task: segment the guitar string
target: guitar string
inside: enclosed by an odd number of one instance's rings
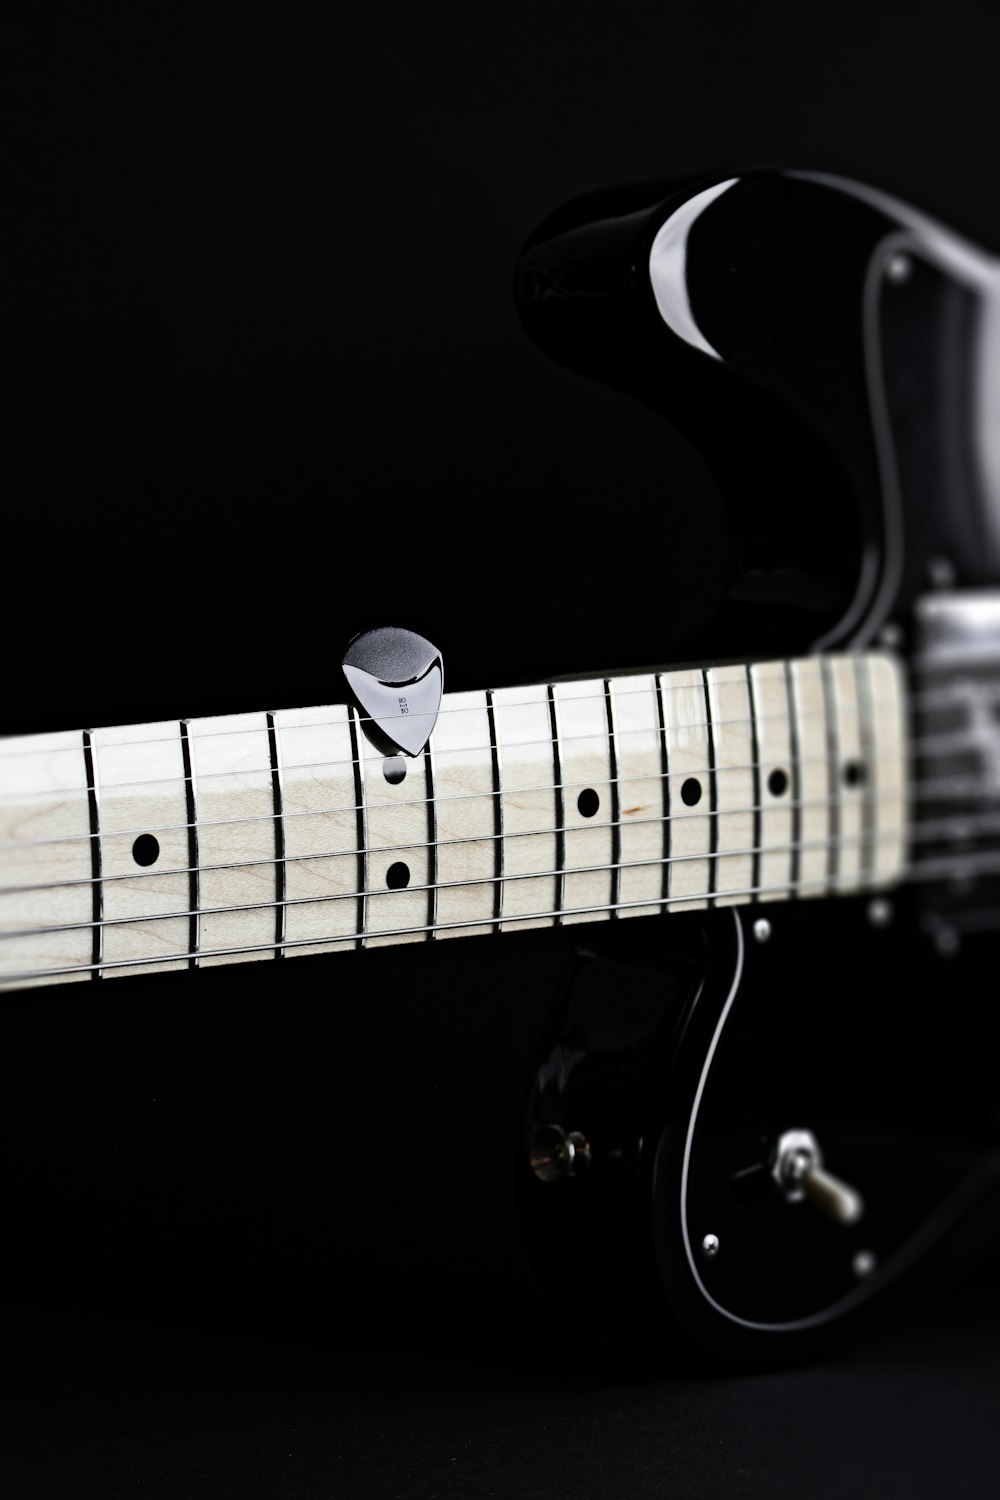
[[[918,736],[907,741],[902,748],[902,757],[911,762],[928,757],[928,746],[934,747],[934,753],[959,753],[980,748],[980,740],[973,734],[942,736]],[[507,741],[507,749],[520,751],[548,747],[552,753],[566,745],[583,742],[607,745],[606,733],[596,731],[560,736],[558,742],[550,735],[526,741]],[[112,792],[136,792],[155,787],[172,787],[183,777],[167,775],[120,782],[101,781],[102,798]],[[252,767],[238,766],[199,774],[199,787],[208,782],[258,775],[264,780],[271,775],[269,744],[267,762]],[[78,784],[72,787],[34,789],[8,792],[2,800],[6,804],[18,801],[79,796],[88,789]],[[671,726],[667,734],[692,735],[696,732],[737,725],[750,730],[755,722],[752,715],[715,721],[699,721],[689,724]],[[285,770],[290,774],[312,771],[337,772],[355,764],[353,756],[340,759],[288,764],[285,760]],[[766,765],[779,770],[788,758],[776,754],[766,758],[725,767],[734,770],[754,770]],[[450,750],[436,749],[439,766],[446,755],[460,756],[465,758],[448,769],[460,769],[467,765],[470,752],[477,747]],[[651,725],[617,731],[619,740],[628,735],[659,736],[659,730]],[[712,767],[691,769],[687,774],[692,776],[707,775]],[[817,764],[818,757],[799,757],[798,765]],[[792,716],[780,716],[780,722],[792,727]],[[365,756],[366,763],[385,760],[380,756]],[[826,712],[817,712],[813,717],[828,719]],[[688,748],[674,743],[674,752]],[[328,811],[350,811],[349,806]],[[574,784],[582,787],[590,784],[585,781]],[[667,776],[683,774],[679,772],[666,772]],[[560,782],[548,786],[574,785]],[[779,722],[779,716],[772,716],[772,722]],[[852,757],[844,757],[847,765]],[[795,722],[807,716],[801,714]],[[646,779],[641,776],[631,779]]]
[[[647,674],[650,679],[641,689],[613,689],[615,698],[657,696],[653,679],[658,679],[659,690],[674,693],[701,693],[701,684],[673,684],[665,680],[681,671],[702,672],[702,668],[666,669],[658,673]],[[447,718],[458,714],[485,713],[485,690],[468,690],[484,701],[466,705],[448,704],[448,697],[461,696],[457,693],[444,696],[436,718]],[[351,704],[322,706],[340,709],[339,717],[300,724],[292,723],[278,726],[279,730],[310,730],[320,728],[345,728]],[[231,716],[223,715],[183,720],[189,723],[211,724],[216,718],[243,717],[265,720],[267,712],[272,712],[276,717],[309,713],[317,710],[289,708],[283,710],[251,711]],[[168,735],[106,742],[101,745],[101,749],[127,749],[174,742],[177,735],[173,733]],[[198,735],[197,739],[212,740],[260,732],[264,724],[244,725],[235,728],[213,730]],[[599,702],[610,696],[606,687],[595,693],[563,696],[564,705]],[[538,697],[510,702],[500,701],[497,706],[505,711],[524,708],[545,709],[545,700]],[[376,718],[357,710],[361,724],[376,724],[391,723],[406,717],[428,717],[428,714],[381,715]],[[39,753],[37,746],[26,745],[23,749],[6,749],[0,738],[0,761]],[[584,678],[550,684],[533,685],[544,694],[550,685],[557,690],[571,686],[573,681],[586,682],[592,680]],[[77,744],[52,747],[46,754],[70,753],[77,749]],[[44,732],[37,735],[13,736],[14,739],[38,739],[47,737]],[[740,686],[743,681],[749,686],[749,666],[746,677],[724,685]],[[867,660],[867,656],[860,655],[834,659]],[[80,730],[47,732],[56,735],[64,733],[78,735]],[[778,667],[785,665],[780,660],[761,664]],[[631,677],[607,679],[613,682],[632,681]],[[153,721],[173,725],[182,720]],[[515,689],[493,689],[494,695]],[[804,659],[818,661],[823,658]],[[593,679],[595,683],[604,679]]]
[[[906,701],[912,708],[924,708],[932,705],[942,709],[964,707],[966,700],[962,684],[958,683],[945,690],[921,691],[907,695]],[[658,680],[659,690],[672,693],[699,692],[699,684],[673,684],[665,680],[681,671],[712,671],[713,667],[703,668],[669,668],[644,675]],[[103,742],[101,749],[128,749],[175,742],[176,734]],[[279,729],[300,730],[346,727],[349,705],[328,705],[340,709],[342,714],[338,718],[296,724],[278,725]],[[212,723],[214,718],[253,717],[264,721],[269,711],[276,716],[305,714],[311,709],[287,708],[282,710],[252,710],[233,715],[208,716],[186,722]],[[485,712],[485,703],[461,705],[448,703],[447,698],[461,696],[457,693],[444,696],[437,717],[448,717],[456,714]],[[261,732],[263,724],[209,731],[197,737],[203,741]],[[8,749],[0,736],[0,761],[40,753],[37,746],[27,745],[22,749]],[[632,689],[613,688],[614,698],[641,697],[656,693],[656,688],[648,681],[643,687]],[[565,699],[566,704],[595,702],[608,697],[610,692],[606,689],[593,694],[571,695]],[[542,707],[538,698],[499,703],[504,710]],[[364,713],[358,713],[361,724],[388,723],[411,715],[381,715],[376,719]],[[16,740],[42,739],[54,734],[68,733],[76,735],[83,731],[44,731],[38,734],[7,737]],[[829,660],[869,661],[873,659],[868,653],[848,653]],[[75,744],[51,747],[44,754],[74,753],[79,747]],[[748,685],[750,669],[753,665],[783,667],[786,660],[779,659],[766,662],[746,664]],[[827,657],[788,658],[787,665],[823,660]],[[537,686],[563,688],[574,682],[592,680],[584,678]],[[989,702],[1000,702],[1000,685],[989,694]],[[614,683],[631,681],[642,673],[609,680]],[[825,710],[805,711],[800,717],[822,716]],[[485,690],[472,689],[467,691],[485,699]],[[153,722],[176,724],[180,719]],[[764,718],[783,719],[784,715],[764,716]],[[979,692],[983,691],[985,684],[979,684]],[[731,685],[741,685],[739,679]],[[494,693],[505,691],[495,688]]]
[[[362,808],[375,813],[415,810],[434,800],[440,806],[451,803],[495,800],[499,795],[509,799],[531,793],[553,795],[559,788],[550,782],[527,787],[486,790],[435,798],[418,798],[403,802],[384,801],[282,812],[282,819],[356,814]],[[880,803],[899,801],[954,802],[998,794],[991,780],[953,774],[947,777],[905,783],[897,790],[880,790],[876,784],[875,796]],[[273,823],[278,814],[273,812],[230,819],[202,819],[170,825],[144,825],[140,828],[30,840],[0,840],[0,847],[20,848],[89,843],[97,836],[105,843],[151,832],[183,832],[192,828],[234,827]],[[853,786],[845,785],[838,795],[796,799],[774,794],[768,802],[696,811],[697,803],[683,811],[677,807],[671,817],[712,817],[794,809],[836,806],[845,796],[859,803],[866,795],[867,781]],[[736,766],[619,777],[618,783],[665,781],[675,777],[687,780],[707,780],[711,775],[754,770],[753,763]],[[584,782],[562,783],[562,790],[611,786],[609,779],[591,778]],[[145,868],[106,879],[147,878],[176,871],[155,871]],[[329,849],[294,858],[326,858],[346,854],[349,850]],[[543,829],[512,832],[509,837],[529,837],[554,830]],[[608,825],[589,822],[571,825],[568,832]],[[828,758],[818,757],[798,762],[818,766],[831,764]],[[660,819],[630,819],[621,826],[633,826]],[[200,868],[225,868],[255,861],[238,861]],[[487,835],[474,835],[453,842],[471,842]],[[14,888],[0,886],[0,894]],[[82,883],[74,879],[63,884]]]
[[[823,797],[796,799],[780,797],[767,802],[695,811],[696,807],[650,818],[630,818],[620,825],[625,828],[666,821],[670,817],[684,819],[735,816],[795,809],[836,807],[846,794],[855,800],[847,805],[860,805],[865,794],[863,785],[856,788],[845,788],[840,797]],[[941,802],[964,800],[971,795],[957,780],[910,783],[896,791],[875,791],[879,804],[908,802],[920,794]],[[115,875],[103,875],[102,881],[147,880],[179,873],[181,868],[208,870],[249,867],[273,864],[276,860],[271,857],[259,860],[244,859],[187,867],[159,868],[144,867]],[[607,821],[596,823],[588,821],[562,828],[552,827],[509,831],[506,838],[536,837],[557,832],[586,832],[611,826]],[[49,882],[36,882],[14,886],[0,886],[0,895],[35,889],[42,890],[93,883],[96,877],[88,876]],[[554,787],[550,784],[541,788],[472,793],[463,798],[442,798],[438,804],[461,800],[494,801],[501,794],[509,800],[530,789],[552,793]],[[421,808],[430,800],[425,798],[406,803],[357,804],[339,811],[356,813],[364,807],[369,813]],[[330,849],[285,856],[286,861],[319,860],[357,855],[356,845],[341,849]],[[497,834],[475,834],[436,842],[440,848],[455,843],[479,842],[496,838]],[[370,853],[426,847],[427,842],[371,847]],[[232,820],[234,825],[273,822],[274,814],[255,818]],[[190,824],[177,825],[178,831],[193,828],[204,830],[210,824],[197,820]],[[650,781],[663,780],[663,773],[630,779]],[[965,822],[979,814],[957,814],[956,821]],[[94,835],[74,836],[74,842],[89,842]],[[121,835],[105,832],[100,837],[106,842]],[[325,809],[299,816],[327,816]],[[723,767],[711,774],[724,774],[732,768]],[[932,797],[929,788],[936,788]]]
[[[657,908],[689,908],[695,901],[713,905],[748,904],[751,897],[780,892],[787,896],[787,885],[759,885],[714,893],[682,893],[674,896],[641,898],[627,902],[596,904],[563,911],[533,912],[504,916],[503,926],[552,921],[558,916],[589,916],[614,911],[617,915],[646,914]],[[366,944],[394,938],[414,938],[430,933],[453,932],[463,934],[470,929],[491,930],[498,926],[494,915],[487,918],[467,918],[435,925],[421,924],[375,932],[322,935],[284,941],[283,949],[318,948],[361,941]],[[799,882],[798,893],[816,886],[816,894],[871,894],[872,890],[893,890],[900,885],[918,881],[939,880],[968,875],[968,869],[954,860],[943,860],[934,866],[907,867],[886,886],[866,886],[853,875],[824,876]],[[20,973],[0,973],[0,985],[20,986],[37,979],[60,979],[76,974],[143,968],[170,963],[188,964],[191,955],[187,952],[24,971]],[[277,948],[273,942],[200,950],[199,959],[225,958],[244,959],[251,953],[275,954]],[[1000,873],[1000,860],[977,867],[977,874]],[[841,885],[850,880],[846,890],[829,892],[830,885]],[[485,879],[481,883],[487,886],[493,882]]]
[[[505,882],[555,878],[560,875],[611,874],[616,870],[653,868],[744,857],[791,855],[796,852],[849,847],[865,848],[903,839],[912,844],[922,838],[941,838],[939,833],[923,827],[907,839],[905,829],[866,831],[854,835],[843,834],[826,838],[739,847],[712,852],[707,850],[678,855],[611,861],[590,865],[564,865],[549,869],[531,870],[507,875],[471,876],[458,880],[428,882],[399,889],[364,889],[280,899],[260,900],[216,906],[201,906],[174,911],[149,913],[97,920],[63,923],[0,932],[0,940],[103,927],[120,927],[200,916],[252,911],[273,912],[276,908],[358,900],[361,896],[374,898],[491,886],[501,880]],[[368,851],[372,853],[401,853],[413,847],[442,848],[449,844],[431,841],[426,845],[408,845]],[[859,870],[853,877],[863,884],[869,877]],[[790,881],[779,889],[796,890],[798,882]],[[528,835],[534,837],[554,834],[557,830],[547,830],[541,835]],[[989,849],[982,853],[1000,855],[1000,850]],[[356,851],[350,851],[346,857],[356,859]],[[993,829],[1000,834],[1000,820]],[[601,831],[611,831],[610,823]],[[185,871],[170,871],[179,875]],[[669,899],[689,899],[678,896]]]
[[[451,793],[435,797],[376,800],[369,799],[366,807],[376,811],[416,807],[433,800],[438,806],[498,796],[496,789],[475,792]],[[638,773],[614,778],[619,785],[638,782],[682,780],[707,780],[714,772],[710,766],[695,766],[674,771]],[[63,845],[88,842],[98,835],[86,833],[61,835],[28,839],[0,839],[0,848],[22,849],[29,847]],[[517,795],[579,790],[610,784],[610,777],[591,777],[586,780],[556,783],[552,781],[516,788]],[[168,824],[144,824],[140,826],[106,831],[100,836],[106,839],[135,837],[142,834],[180,831],[192,827],[191,823],[182,821]],[[281,815],[284,820],[296,818],[356,814],[360,805],[352,803],[292,810],[285,808]],[[232,818],[196,818],[198,828],[218,827],[271,822],[280,814],[272,811]],[[783,769],[786,763],[791,764],[791,758],[775,756],[761,760],[742,763],[716,768],[721,771],[732,772]],[[973,777],[953,775],[940,785],[948,787],[947,795],[982,795],[982,786]],[[233,792],[221,795],[245,794],[249,791],[266,791],[270,785],[270,770],[254,773],[231,771],[218,774],[232,778],[254,774],[260,774],[261,782],[257,787],[238,786]],[[155,786],[171,787],[174,793],[183,790],[183,782],[170,780],[155,780],[146,782],[120,784],[120,788],[133,790]],[[828,766],[832,764],[831,757],[826,756],[798,757],[794,762],[796,766]],[[755,812],[762,807],[800,805],[775,793],[773,802],[731,810]],[[327,763],[316,763],[316,766],[284,767],[286,781],[291,788],[296,771],[324,769]],[[912,746],[891,759],[913,762],[924,759]],[[915,794],[924,792],[938,783],[926,781],[910,783],[909,790]],[[38,792],[21,796],[32,796],[36,799],[65,796],[58,792]],[[887,757],[884,753],[875,757],[876,769],[885,764]],[[87,788],[75,788],[73,793],[81,799],[87,794]],[[102,800],[110,789],[107,783],[101,783]],[[856,788],[844,788],[860,793],[865,783],[861,781]],[[466,762],[453,770],[463,770],[469,768]],[[202,777],[199,783],[201,788],[210,777]],[[859,758],[855,764],[864,769],[864,762]],[[504,795],[512,795],[515,789],[507,788]],[[832,799],[828,797],[821,800],[828,805]],[[655,757],[660,760],[659,746]],[[543,740],[539,744],[553,743]],[[354,761],[344,763],[353,766]]]
[[[981,741],[968,732],[945,735],[920,735],[908,740],[903,748],[903,757],[910,761],[927,758],[929,754],[958,754],[981,747]],[[558,741],[547,735],[507,742],[507,750],[537,750],[545,745],[553,750],[584,741],[594,741],[596,745],[607,745],[607,733],[598,729],[575,735],[559,735]],[[155,775],[132,781],[109,781],[103,776],[99,786],[103,797],[113,793],[141,792],[155,786],[172,786],[184,778],[179,775]],[[269,747],[268,760],[252,766],[236,765],[217,771],[202,771],[198,778],[199,787],[206,782],[258,775],[264,778],[271,774]],[[79,795],[88,788],[78,783],[74,786],[48,787],[34,787],[6,793],[3,797],[4,803],[49,797],[56,798]],[[762,723],[762,717],[743,717],[669,725],[669,732],[681,732],[691,736],[700,730],[719,729],[736,724],[750,731],[754,723]],[[346,756],[335,760],[307,760],[298,764],[285,762],[285,769],[292,775],[306,771],[338,772],[354,765],[354,757]],[[791,756],[771,755],[724,768],[734,771],[750,771],[764,765],[777,769]],[[469,746],[449,750],[434,747],[440,764],[448,755],[466,757],[447,769],[461,769],[468,764],[469,755],[480,747]],[[618,729],[618,739],[624,739],[628,735],[660,735],[660,731],[647,723],[634,729]],[[771,715],[771,723],[793,724],[790,717]],[[690,775],[706,775],[711,768],[704,766],[684,773]],[[800,766],[816,762],[817,757],[801,756],[798,761]],[[798,721],[805,717],[828,718],[824,711],[809,715],[798,715]],[[388,759],[381,756],[366,756],[366,762]],[[574,783],[549,783],[558,786],[569,786]],[[663,774],[678,775],[682,772],[670,771]],[[603,754],[605,750],[593,750],[593,754]],[[405,757],[415,762],[420,756]],[[94,750],[101,751],[99,745],[94,745]],[[579,786],[586,786],[586,781],[580,781]],[[79,744],[75,753],[82,753]],[[335,810],[349,811],[346,807]]]
[[[829,835],[813,840],[793,840],[770,845],[740,847],[624,862],[633,865],[685,863],[692,860],[789,853],[809,849],[835,849],[846,845],[875,846],[900,837],[910,844],[926,841],[963,841],[1000,832],[1000,815],[974,814],[956,818],[914,820],[906,827],[868,831],[853,835]],[[154,871],[147,869],[120,874],[0,888],[0,895],[24,894],[78,886],[117,884],[123,882],[234,870],[247,871],[324,860],[357,860],[357,847],[344,850],[173,868]],[[504,835],[491,834],[369,847],[367,855],[400,855],[422,850],[440,850],[467,844],[489,845],[500,839],[553,837],[559,833],[591,834],[612,831],[611,822],[598,825],[512,831]],[[699,818],[740,816],[760,809],[718,810],[682,816],[683,823]],[[663,827],[672,820],[668,815],[616,825],[623,829],[640,826]],[[594,866],[567,866],[567,873],[612,869],[614,861]],[[378,896],[386,892],[354,889],[335,899],[356,899],[367,895]],[[141,920],[166,920],[184,912],[144,914]],[[246,909],[271,908],[281,903],[272,900],[247,903]],[[541,878],[558,872],[541,870],[507,878]],[[470,877],[448,885],[481,885],[487,877]],[[298,905],[323,900],[324,896],[296,897]],[[32,931],[62,931],[62,926],[46,926]],[[117,924],[140,919],[132,917],[113,920]],[[94,926],[91,922],[68,924],[73,927]],[[187,914],[196,916],[200,907],[188,908]],[[245,909],[233,905],[219,910]],[[771,811],[784,811],[772,804]],[[11,934],[0,932],[0,939]],[[821,798],[814,805],[824,805]]]
[[[749,729],[754,722],[752,714],[714,721],[696,721],[668,726],[668,734],[692,735],[696,732],[738,725]],[[262,752],[259,764],[252,766],[234,765],[217,771],[201,772],[199,783],[242,775],[264,774],[270,770],[269,747],[266,765]],[[87,788],[78,783],[71,787],[51,787],[8,792],[4,800],[8,802],[23,798],[70,796]],[[169,774],[137,780],[112,782],[102,779],[102,791],[124,791],[168,784],[178,778]],[[293,771],[322,770],[336,772],[354,764],[353,755],[338,758],[292,764],[287,768]],[[555,748],[556,742],[549,733],[532,739],[502,741],[508,749],[520,751],[548,746]],[[559,745],[591,741],[606,743],[606,729],[602,728],[576,734],[560,736]],[[439,760],[450,755],[468,758],[470,752],[487,748],[480,745],[450,749],[434,747]],[[619,731],[621,736],[659,734],[659,730],[651,724]],[[365,755],[366,763],[379,764],[397,757],[384,757],[376,751]],[[824,709],[801,715],[799,719],[827,717]],[[791,717],[774,715],[766,722],[791,724]],[[71,747],[78,755],[81,751],[81,744]],[[180,735],[171,742],[180,746]],[[98,755],[105,747],[96,744]],[[254,735],[267,732],[254,729]],[[196,746],[200,742],[193,738],[191,743]],[[405,757],[411,761],[420,757]]]
[[[793,715],[789,713],[761,714],[752,712],[746,715],[712,721],[695,720],[672,728],[690,731],[740,724],[786,724],[792,721]],[[226,738],[266,734],[267,713],[254,714],[262,723],[229,730],[220,730],[192,736],[193,744],[203,744]],[[30,756],[64,754],[74,755],[79,753],[79,744],[75,741],[71,744],[43,749],[29,743],[24,749],[5,751],[0,741],[0,763]],[[101,742],[95,747],[101,752],[120,749],[140,750],[156,744],[177,744],[180,738],[176,732],[167,736],[121,741]],[[334,720],[303,724],[275,725],[279,733],[309,732],[322,728],[348,729],[348,707],[344,706],[344,717]],[[567,699],[562,706],[566,711],[574,704],[607,701],[611,693],[596,694]],[[450,710],[442,708],[437,718],[447,717],[449,713],[485,713],[485,704]],[[803,710],[793,716],[798,721],[827,717],[826,707],[813,710]],[[404,716],[383,716],[377,719],[358,713],[360,723],[380,725]],[[648,688],[641,691],[613,694],[616,702],[623,698],[655,696],[654,689]],[[669,687],[671,693],[689,692],[701,698],[701,688],[695,684]],[[514,706],[544,710],[545,704],[538,699],[515,705],[498,704],[503,711]],[[333,768],[351,763],[351,756],[319,763]],[[600,730],[564,738],[568,740],[600,737]],[[516,741],[519,748],[547,742],[545,736],[533,741]],[[631,734],[648,732],[649,725],[622,731]],[[957,708],[965,706],[965,700],[959,695],[951,706]],[[452,750],[441,750],[442,754],[461,753],[467,746]],[[79,788],[51,789],[56,796],[62,790],[69,792]],[[22,737],[29,740],[46,738],[40,735]],[[741,681],[722,685],[740,687]],[[83,731],[67,731],[75,737]],[[141,783],[110,784],[113,785],[136,785]],[[230,774],[226,771],[207,775]],[[417,714],[408,717],[431,717]],[[191,720],[179,721],[189,725]],[[370,758],[384,758],[376,754]]]

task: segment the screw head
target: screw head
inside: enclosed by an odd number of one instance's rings
[[[871,1274],[877,1266],[877,1256],[871,1250],[863,1249],[856,1252],[852,1259],[851,1265],[855,1276],[861,1279]]]
[[[711,1259],[717,1255],[720,1247],[720,1242],[718,1236],[713,1233],[708,1233],[703,1238],[701,1245],[702,1252],[705,1257]]]
[[[912,273],[913,265],[911,258],[904,253],[898,252],[891,256],[886,265],[886,277],[892,284],[899,285],[908,281]]]
[[[959,952],[961,947],[961,938],[959,932],[953,927],[943,923],[936,930],[934,936],[935,947],[938,955],[943,958],[955,958]]]
[[[954,565],[946,556],[935,556],[929,560],[927,567],[928,580],[934,589],[948,589],[953,587],[956,581],[956,573]]]
[[[765,943],[770,939],[772,932],[771,922],[765,918],[759,918],[754,922],[753,929],[753,933],[755,940],[759,943]]]
[[[874,898],[868,903],[867,912],[868,921],[871,926],[877,928],[884,928],[891,923],[893,915],[892,903],[884,898]]]
[[[890,622],[883,626],[879,636],[880,644],[886,649],[897,649],[903,644],[903,632],[901,626],[894,622]]]

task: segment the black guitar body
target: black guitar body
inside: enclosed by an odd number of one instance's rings
[[[553,1014],[531,1093],[522,1138],[521,1207],[539,1274],[554,1298],[603,1329],[649,1336],[666,1351],[685,1346],[684,1331],[725,1356],[757,1363],[799,1358],[848,1333],[874,1308],[906,1298],[995,1244],[1000,1210],[1000,1161],[996,1149],[997,1088],[990,1058],[997,1037],[986,939],[970,942],[955,958],[941,958],[922,929],[918,897],[897,898],[890,925],[874,928],[864,900],[769,908],[770,937],[756,941],[753,916],[684,914],[672,920],[670,934],[596,931],[580,945]],[[857,1224],[835,1225],[802,1202],[787,1203],[773,1180],[774,1146],[786,1130],[812,1129],[830,1165],[864,1192],[865,1212]],[[584,1174],[561,1181],[539,1181],[527,1168],[532,1141],[559,1122],[586,1137],[593,1154]],[[916,985],[908,944],[921,944],[924,973]],[[703,1251],[707,1235],[719,1242],[714,1254]]]
[[[249,1332],[387,1349],[418,1336],[564,1346],[570,1324],[647,1338],[663,1359],[696,1344],[749,1363],[802,1357],[930,1275],[989,1249],[998,1221],[996,879],[909,884],[876,905],[858,897],[743,907],[12,993],[4,998],[3,1156],[10,1223],[10,1301],[29,1316],[66,1307],[155,1326],[211,1323]],[[443,650],[449,690],[867,645],[886,639],[912,663],[932,649],[919,601],[1000,583],[998,537],[968,423],[983,303],[898,208],[844,187],[764,174],[725,190],[691,222],[679,335],[664,322],[643,267],[666,219],[721,181],[650,186],[572,204],[534,234],[510,284],[465,260],[447,326],[413,310],[436,275],[438,241],[416,236],[413,290],[398,274],[393,213],[344,244],[343,286],[357,302],[357,388],[346,397],[327,369],[342,308],[273,374],[266,338],[241,367],[246,311],[221,271],[168,314],[113,303],[102,325],[108,410],[58,407],[57,487],[98,472],[126,519],[136,552],[113,575],[115,615],[107,625],[69,544],[51,558],[57,651],[27,630],[9,662],[10,733],[326,702],[343,694],[335,663],[356,632],[391,620],[419,630]],[[829,1169],[864,1198],[857,1222],[836,1223],[775,1181],[776,1147],[790,1131],[811,1131]],[[355,487],[332,498],[326,421],[337,409],[337,441],[364,470]],[[201,375],[194,395],[159,362],[176,325]],[[32,455],[44,451],[55,397],[22,398]],[[872,385],[865,307],[874,267],[882,381]],[[11,556],[45,545],[45,522],[24,506]],[[477,307],[498,353],[470,355],[465,306]],[[466,546],[468,567],[444,578],[441,534]],[[300,357],[311,395],[300,411],[293,375]],[[282,542],[284,519],[303,524],[294,550]],[[577,1132],[576,1172],[558,1176]]]
[[[981,879],[925,881],[879,901],[798,902],[671,918],[638,944],[632,934],[597,929],[582,947],[527,1107],[523,1152],[541,1157],[541,1181],[522,1172],[523,1205],[547,1282],[579,1309],[598,1306],[648,1322],[654,1283],[687,1330],[728,1357],[758,1361],[798,1357],[858,1323],[875,1291],[895,1298],[926,1275],[995,1239],[1000,1222],[997,1082],[987,1061],[995,1044],[995,948],[1000,908],[995,858]],[[524,326],[551,357],[649,403],[694,444],[712,474],[727,517],[726,583],[720,607],[686,659],[741,659],[762,653],[887,644],[914,655],[912,733],[917,752],[947,725],[924,708],[935,679],[935,629],[923,600],[937,588],[946,618],[961,613],[960,592],[1000,582],[1000,510],[984,456],[983,405],[995,413],[998,375],[985,368],[998,281],[987,259],[888,197],[836,180],[766,173],[589,196],[555,213],[527,243],[515,281]],[[802,1130],[820,1144],[826,1165],[860,1190],[864,1210],[849,1224],[819,1213],[781,1178],[782,1153]],[[586,1161],[562,1137],[591,1147]],[[931,773],[918,753],[913,780]]]

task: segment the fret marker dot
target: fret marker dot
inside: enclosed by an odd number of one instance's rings
[[[702,788],[700,782],[694,778],[687,778],[681,786],[681,799],[687,806],[694,806],[700,801],[702,794]]]
[[[788,784],[788,777],[784,770],[776,768],[770,772],[768,779],[768,789],[772,796],[779,797],[783,795],[787,788]]]
[[[598,810],[600,803],[599,795],[593,788],[587,788],[580,792],[577,801],[578,812],[585,818],[593,817]]]
[[[397,890],[407,887],[410,877],[409,867],[403,862],[395,862],[389,868],[386,874],[386,882],[388,889]]]
[[[149,866],[155,863],[159,855],[160,850],[158,842],[152,834],[143,834],[136,838],[132,847],[133,858],[139,866]]]
[[[383,774],[386,781],[392,785],[400,784],[405,778],[407,769],[404,756],[400,755],[385,757],[383,764]]]
[[[859,761],[848,761],[843,767],[843,779],[845,784],[850,787],[855,787],[861,785],[865,778],[864,766]]]

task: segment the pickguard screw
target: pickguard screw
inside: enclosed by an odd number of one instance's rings
[[[901,626],[893,622],[889,622],[881,630],[879,640],[883,648],[892,650],[900,648],[903,642],[903,632]]]
[[[871,1250],[861,1249],[853,1256],[851,1264],[855,1276],[862,1279],[871,1274],[877,1266],[877,1257]]]
[[[867,913],[869,924],[876,928],[884,928],[891,923],[893,915],[893,908],[891,902],[884,898],[874,898],[868,904]]]
[[[765,943],[770,939],[772,932],[771,922],[765,918],[759,918],[754,922],[753,929],[753,933],[755,940],[759,943]]]
[[[708,1233],[703,1238],[701,1245],[701,1249],[704,1256],[709,1259],[714,1258],[718,1253],[720,1246],[720,1242],[718,1236],[713,1233]]]
[[[909,280],[913,269],[913,262],[907,254],[897,253],[890,257],[886,266],[886,277],[893,285],[901,285]]]
[[[956,579],[956,573],[954,565],[947,557],[935,556],[930,559],[927,566],[927,576],[932,588],[943,590],[954,587]]]

